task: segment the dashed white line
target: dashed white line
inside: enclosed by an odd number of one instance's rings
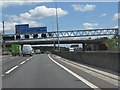
[[[5,75],[0,75],[3,77]]]
[[[6,72],[4,73],[7,74],[8,74],[17,68],[19,67],[17,66],[16,66],[12,68]],[[24,61],[20,63],[21,65],[25,63],[26,61]],[[27,59],[27,62],[30,58],[33,58],[31,57]],[[5,75],[0,75],[3,76]]]
[[[15,69],[19,67],[17,66],[16,66],[12,68],[6,72],[4,73],[8,74],[14,70]]]
[[[55,63],[59,66],[61,67],[68,72],[83,82],[92,88],[94,89],[98,88],[97,89],[101,90],[99,87],[88,81],[74,72],[64,66],[60,64],[50,57],[50,55],[47,56]]]
[[[28,57],[27,62],[29,59]]]
[[[31,56],[30,59],[32,58]]]
[[[27,61],[24,61],[20,63],[21,65],[25,63]]]

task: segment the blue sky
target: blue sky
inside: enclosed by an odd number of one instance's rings
[[[59,30],[65,30],[63,31],[70,30],[79,30],[85,29],[104,28],[113,28],[118,26],[118,21],[117,23],[118,15],[118,3],[116,2],[58,2],[57,5],[59,14],[58,22],[59,20]],[[56,25],[55,10],[56,2],[54,2],[32,3],[32,4],[27,2],[23,4],[13,3],[12,4],[8,2],[9,3],[4,3],[2,9],[2,18],[5,22],[6,29],[6,33],[15,33],[14,29],[14,25],[18,24],[22,24],[26,23],[30,24],[31,27],[42,26],[47,26],[49,32],[51,31],[55,31],[56,29]]]

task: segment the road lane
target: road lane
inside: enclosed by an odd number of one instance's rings
[[[28,57],[17,56],[12,58],[10,57],[11,58],[6,58],[6,60],[2,60],[2,74],[4,75],[6,71],[7,71],[13,67],[19,64],[23,61],[27,59],[28,58],[30,57]]]
[[[49,59],[47,55],[37,55],[27,62],[20,66],[15,70],[7,75],[6,74],[3,78],[3,84],[2,82],[3,88],[91,88],[85,84],[67,72],[61,68]]]

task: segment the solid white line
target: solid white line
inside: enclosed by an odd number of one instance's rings
[[[25,63],[27,61],[24,61],[20,63],[21,65]]]
[[[19,67],[17,66],[14,67],[6,72],[4,73],[8,74],[14,70],[15,69]]]
[[[72,71],[64,66],[60,64],[50,57],[50,55],[47,56],[52,60],[52,61],[58,65],[71,74],[86,84],[92,88],[94,89],[98,88],[96,89],[101,89],[99,87],[93,84],[82,77]]]

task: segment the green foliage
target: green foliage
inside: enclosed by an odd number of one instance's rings
[[[120,35],[118,38],[118,46],[120,52]]]
[[[108,50],[117,50],[118,48],[117,43],[117,41],[120,48],[120,35],[119,38],[116,38],[116,36],[114,36],[110,39],[107,39],[105,42],[106,46],[107,44]]]

